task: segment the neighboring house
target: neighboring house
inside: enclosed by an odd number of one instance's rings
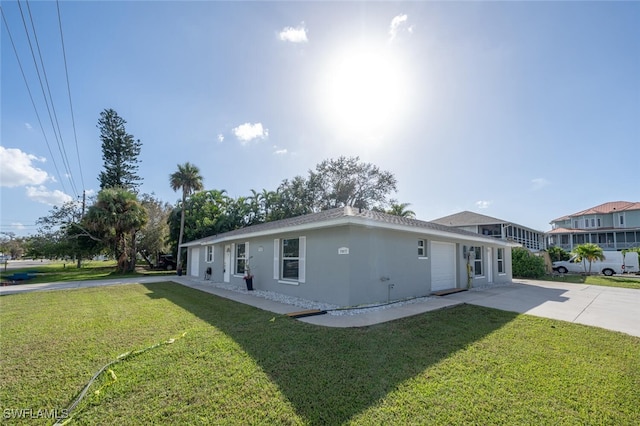
[[[605,203],[582,211],[558,218],[550,222],[552,230],[547,233],[548,246],[558,246],[570,252],[577,245],[587,243],[596,243],[605,250],[619,250],[640,247],[640,202],[617,201]]]
[[[342,306],[353,306],[428,295],[435,291],[456,288],[467,288],[468,279],[473,286],[510,282],[512,278],[511,243],[428,222],[347,207],[276,221],[260,224],[182,244],[188,249],[187,275],[203,277],[211,267],[211,281],[229,283],[244,288],[243,276],[249,264],[254,288]]]
[[[492,217],[468,211],[464,211],[434,220],[432,222],[461,229],[483,235],[518,243],[527,248],[533,251],[538,251],[545,248],[545,233],[515,223]]]

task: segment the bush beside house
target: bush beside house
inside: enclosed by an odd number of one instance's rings
[[[512,249],[512,269],[514,277],[523,278],[542,278],[545,274],[545,270],[544,259],[531,253],[528,249],[517,247]]]

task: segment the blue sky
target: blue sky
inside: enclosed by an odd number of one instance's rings
[[[139,173],[144,179],[141,190],[174,204],[180,196],[169,188],[169,176],[179,163],[192,162],[201,169],[206,189],[224,189],[233,197],[250,194],[250,190],[275,189],[283,179],[305,174],[323,159],[355,155],[395,174],[398,181],[397,201],[409,203],[419,219],[431,220],[467,209],[545,231],[552,219],[609,201],[640,201],[637,182],[640,130],[640,2],[215,2],[211,1],[59,2],[75,125],[71,119],[56,2],[20,2],[34,48],[33,20],[62,137],[57,143],[44,100],[17,1],[2,1],[2,8],[41,121],[40,126],[3,21],[1,37],[1,231],[25,235],[36,232],[35,221],[59,202],[97,191],[102,162],[97,121],[102,110],[113,107],[127,122],[126,130],[143,143]]]

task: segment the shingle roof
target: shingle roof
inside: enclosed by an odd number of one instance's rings
[[[432,222],[437,223],[442,225],[453,226],[480,225],[507,223],[510,223],[504,220],[480,214],[468,211],[464,211],[433,220]]]
[[[528,227],[505,220],[468,211],[463,211],[461,212],[433,220],[432,222],[444,225],[456,227],[461,226],[485,225],[504,224],[509,224],[536,232],[542,233],[543,232]]]
[[[353,222],[375,225],[382,227],[402,227],[414,229],[421,229],[454,234],[474,240],[485,240],[498,243],[496,238],[484,237],[478,234],[432,222],[417,220],[394,215],[349,207],[340,207],[306,215],[270,222],[255,225],[185,243],[182,246],[200,245],[222,240],[227,240],[239,236],[255,234],[269,234],[300,226],[318,227],[327,226],[344,219],[353,219]]]
[[[617,202],[609,202],[593,207],[587,209],[579,212],[568,215],[552,220],[551,223],[557,222],[565,220],[576,217],[592,214],[607,214],[622,211],[636,210],[640,210],[640,202],[615,201]]]

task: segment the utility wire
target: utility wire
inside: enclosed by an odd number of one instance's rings
[[[45,131],[41,120],[31,91],[23,68],[12,36],[4,13],[4,9],[0,6],[0,10],[10,41],[24,81],[33,107],[41,130],[49,152],[51,156],[56,173],[62,186],[64,192],[67,192],[59,170]]]
[[[69,99],[69,103],[71,114],[72,124],[75,142],[78,163],[81,181],[83,193],[85,189],[84,179],[82,169],[82,163],[80,158],[77,135],[71,94],[67,62],[66,53],[63,34],[60,10],[59,4],[59,0],[56,0],[57,11],[60,34],[64,61],[66,78],[68,95]]]
[[[51,106],[51,111],[53,114],[53,118],[55,122],[54,133],[55,134],[57,128],[57,133],[59,136],[59,140],[58,145],[62,160],[65,167],[70,184],[76,198],[79,196],[78,192],[76,188],[65,147],[63,137],[61,132],[53,98],[51,92],[47,74],[41,51],[33,18],[30,7],[29,1],[25,0],[30,21],[37,50],[48,95]],[[21,2],[18,0],[18,5]]]

